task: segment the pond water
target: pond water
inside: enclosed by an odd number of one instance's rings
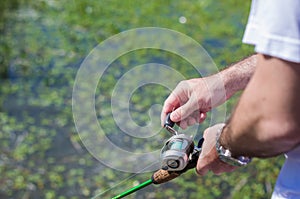
[[[176,1],[108,1],[51,1],[10,1],[6,0],[1,2],[0,55],[0,100],[1,104],[0,111],[0,198],[90,198],[96,195],[100,198],[109,198],[136,184],[146,180],[151,176],[151,172],[138,174],[123,172],[107,166],[92,155],[85,147],[75,127],[72,109],[72,94],[76,75],[82,63],[95,46],[116,34],[129,29],[143,27],[161,27],[171,29],[185,34],[197,41],[205,48],[216,64],[220,68],[251,53],[251,48],[241,44],[241,39],[248,12],[249,4],[232,0],[222,3],[208,0],[184,2]],[[132,150],[136,153],[160,149],[169,135],[158,127],[157,136],[146,140],[133,138],[123,133],[122,128],[115,123],[111,110],[111,99],[116,83],[129,71],[139,65],[147,63],[157,63],[170,66],[188,78],[199,76],[187,61],[176,55],[158,50],[142,49],[119,56],[105,72],[98,84],[95,99],[96,114],[100,125],[107,130],[108,139],[125,150]],[[160,186],[150,186],[127,198],[194,198],[198,195],[202,195],[206,198],[226,198],[243,194],[256,198],[264,198],[270,195],[272,185],[280,164],[272,162],[276,168],[260,175],[255,167],[250,167],[248,172],[217,178],[209,176],[199,179],[192,171],[174,181]],[[144,126],[153,120],[160,127],[158,116],[152,119],[149,110],[158,110],[170,91],[162,86],[149,84],[129,91],[131,96],[128,102],[130,116],[137,125]],[[199,138],[203,130],[209,125],[209,121],[191,131]],[[265,161],[256,167],[266,169],[270,163]],[[119,158],[102,149],[107,156],[113,159]],[[246,187],[237,187],[236,183],[244,183]],[[228,103],[229,110],[236,99]],[[89,116],[83,116],[81,120],[89,120]],[[244,177],[236,181],[238,175]],[[131,162],[138,165],[140,162]]]

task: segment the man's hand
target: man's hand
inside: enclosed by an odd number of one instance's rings
[[[243,90],[247,85],[255,69],[256,65],[257,55],[253,55],[239,62],[238,62],[214,75],[202,78],[192,79],[180,82],[174,90],[166,100],[163,107],[161,115],[161,124],[163,125],[167,114],[171,112],[171,120],[177,123],[183,129],[196,123],[200,123],[204,121],[206,117],[206,112],[223,103],[238,91]]]
[[[174,90],[166,100],[163,107],[161,115],[161,121],[163,126],[166,115],[171,112],[171,120],[179,124],[180,127],[184,129],[188,126],[194,125],[196,123],[200,123],[204,121],[206,117],[206,112],[219,105],[225,102],[226,98],[225,90],[221,76],[217,74],[217,75],[212,76],[204,78],[199,78],[187,80],[180,82]]]
[[[232,166],[225,163],[219,159],[218,154],[216,150],[216,138],[218,130],[225,124],[218,124],[205,130],[203,135],[204,139],[204,142],[202,146],[202,150],[198,160],[196,170],[199,175],[205,175],[208,171],[212,171],[213,173],[218,175],[219,174],[226,172],[230,172],[234,171],[237,167]]]

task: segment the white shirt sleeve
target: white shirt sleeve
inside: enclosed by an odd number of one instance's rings
[[[255,45],[255,52],[277,57],[289,61],[300,63],[300,0],[253,0],[252,2],[251,9],[243,40],[244,43]]]

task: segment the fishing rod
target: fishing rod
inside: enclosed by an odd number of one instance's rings
[[[175,123],[170,119],[170,112],[166,118],[164,126],[172,135],[172,137],[166,141],[165,145],[162,149],[161,154],[162,164],[161,162],[162,167],[152,175],[150,179],[130,189],[129,189],[114,197],[111,199],[119,199],[131,194],[151,184],[156,184],[154,185],[161,184],[167,182],[176,178],[187,171],[196,167],[199,156],[204,139],[202,137],[198,142],[197,146],[195,146],[192,138],[184,134],[179,134],[173,127]]]

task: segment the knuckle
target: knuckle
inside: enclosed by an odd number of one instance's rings
[[[203,167],[200,168],[196,167],[196,171],[197,175],[201,176],[205,176],[208,171],[205,167],[201,168]]]
[[[205,162],[203,158],[202,160],[201,156],[198,160],[197,164],[195,169],[197,174],[201,176],[204,176],[208,171],[208,165],[203,162]]]
[[[187,80],[181,80],[178,84],[178,86],[183,86],[187,84]]]
[[[201,168],[196,167],[198,168],[196,168],[196,173],[201,176],[205,175],[204,174],[204,173]]]

